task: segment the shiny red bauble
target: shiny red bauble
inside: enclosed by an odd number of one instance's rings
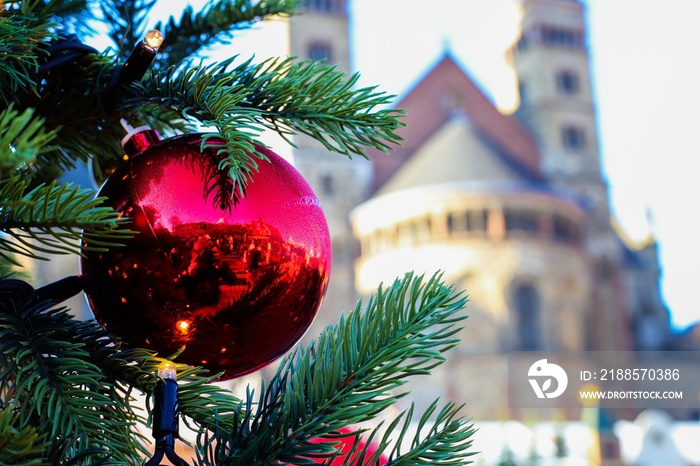
[[[330,272],[331,250],[328,227],[318,200],[307,183],[289,163],[266,148],[258,148],[270,161],[258,161],[259,171],[254,173],[242,199],[234,197],[231,179],[217,167],[221,159],[214,147],[201,148],[203,134],[189,134],[156,142],[129,159],[110,176],[97,195],[107,197],[106,204],[132,220],[130,228],[139,232],[122,247],[113,247],[107,252],[84,251],[81,267],[90,306],[97,320],[113,333],[133,346],[151,348],[164,357],[185,346],[177,361],[225,372],[223,378],[232,378],[255,370],[275,360],[299,340],[313,321],[325,293]]]

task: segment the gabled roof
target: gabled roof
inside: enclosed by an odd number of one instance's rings
[[[505,157],[498,156],[497,151],[489,141],[485,141],[483,136],[464,112],[454,114],[424,142],[379,189],[376,193],[379,195],[426,185],[471,182],[482,183],[486,182],[500,184],[506,182],[517,182],[526,179],[518,169],[509,164]]]
[[[511,116],[502,114],[449,55],[445,55],[406,96],[396,103],[395,107],[409,111],[404,119],[406,126],[397,132],[404,138],[402,145],[389,154],[377,153],[370,154],[374,161],[375,177],[374,191],[378,190],[428,139],[446,123],[456,111],[465,113],[474,126],[497,150],[500,155],[506,158],[508,163],[518,168],[525,177],[535,181],[541,180],[539,149],[534,139],[523,126]]]

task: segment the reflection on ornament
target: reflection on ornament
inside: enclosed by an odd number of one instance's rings
[[[188,332],[189,326],[189,322],[185,320],[182,320],[177,323],[177,327],[179,331],[183,334],[187,334]]]
[[[133,156],[108,179],[97,195],[108,197],[107,204],[132,220],[131,228],[140,232],[125,246],[105,252],[86,252],[81,262],[89,303],[98,321],[132,345],[151,348],[166,356],[185,346],[179,361],[225,372],[225,378],[242,375],[268,364],[285,352],[304,334],[315,316],[325,292],[330,271],[330,239],[326,222],[317,198],[298,172],[273,152],[259,147],[271,162],[261,161],[244,198],[232,200],[233,186],[229,177],[218,169],[219,157],[214,149],[200,150],[203,135],[193,134],[164,140]]]

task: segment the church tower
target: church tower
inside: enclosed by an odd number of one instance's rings
[[[298,148],[293,151],[294,165],[309,183],[319,199],[324,210],[329,226],[333,248],[333,260],[328,291],[320,312],[309,334],[316,335],[326,324],[337,320],[335,313],[346,311],[354,307],[358,297],[355,287],[354,262],[359,246],[352,232],[348,218],[350,211],[367,197],[371,178],[371,164],[359,156],[353,156],[352,160],[346,156],[329,152],[318,142],[308,137],[301,135],[293,139]],[[350,73],[351,67],[348,8],[348,0],[308,0],[304,9],[289,19],[289,55],[302,60],[323,60],[327,63],[335,65],[337,70]]]
[[[602,179],[588,53],[587,49],[583,5],[577,0],[522,0],[523,13],[521,34],[514,51],[514,58],[519,84],[520,106],[515,114],[532,131],[540,143],[542,155],[542,170],[549,181],[574,191],[589,203],[593,210],[594,228],[606,230],[610,228],[607,187]]]
[[[289,47],[290,55],[302,60],[326,60],[327,63],[337,65],[339,70],[347,72],[351,71],[350,56],[348,7],[346,0],[308,0],[304,9],[290,18]]]
[[[522,0],[521,34],[512,52],[519,84],[520,106],[515,115],[532,131],[541,149],[541,169],[548,182],[555,187],[579,197],[587,206],[590,215],[584,241],[591,260],[594,288],[589,305],[591,328],[589,342],[591,349],[625,350],[631,344],[626,323],[622,270],[624,258],[621,252],[620,242],[611,225],[607,184],[602,177],[589,58],[586,42],[584,7],[579,0]]]

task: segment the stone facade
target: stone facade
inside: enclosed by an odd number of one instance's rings
[[[470,402],[467,412],[477,420],[519,418],[534,415],[507,409],[507,354],[512,351],[567,351],[663,349],[671,336],[668,312],[660,300],[658,259],[653,241],[636,251],[611,226],[607,187],[601,173],[583,5],[577,0],[522,0],[521,34],[509,52],[519,79],[521,103],[514,115],[502,115],[448,53],[395,106],[409,110],[403,131],[404,143],[389,156],[370,151],[371,166],[321,153],[313,144],[304,142],[294,154],[296,164],[317,192],[328,216],[335,245],[331,286],[315,328],[336,321],[339,313],[353,307],[356,296],[366,294],[410,270],[431,274],[438,270],[469,295],[467,327],[460,334],[462,342],[429,379],[415,382],[412,399],[424,406],[438,396]],[[338,35],[347,34],[347,5],[343,2],[310,2],[308,14],[291,19],[291,54],[314,59],[314,44],[328,44],[328,58],[343,57],[341,67],[350,62],[350,51],[339,51],[349,43]],[[563,412],[556,415],[575,418],[578,412]]]

